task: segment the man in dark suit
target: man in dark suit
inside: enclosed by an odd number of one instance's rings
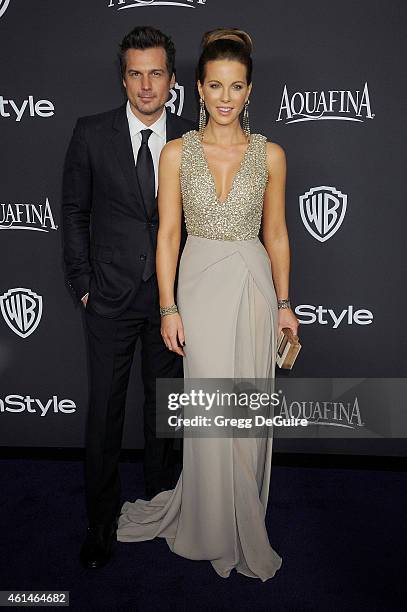
[[[194,127],[193,123],[167,112],[165,105],[174,82],[175,47],[169,37],[152,27],[137,27],[122,40],[120,55],[123,81],[128,100],[126,104],[115,110],[78,120],[66,156],[63,186],[64,254],[68,284],[85,308],[90,364],[90,400],[86,437],[85,483],[87,512],[89,524],[85,541],[81,549],[81,561],[87,567],[100,567],[108,562],[116,535],[117,519],[121,506],[118,464],[121,447],[126,394],[136,342],[141,339],[141,364],[145,398],[144,411],[144,435],[145,439],[144,470],[147,497],[175,486],[172,459],[173,441],[155,437],[155,378],[182,376],[182,357],[168,350],[161,337],[158,288],[155,272],[155,255],[158,219],[156,198],[159,154],[166,141],[177,138]],[[186,237],[184,225],[181,250]]]

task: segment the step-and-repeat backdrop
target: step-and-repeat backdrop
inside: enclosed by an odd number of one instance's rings
[[[75,307],[64,281],[62,264],[61,181],[64,156],[77,117],[117,108],[124,99],[117,56],[120,39],[137,24],[151,24],[172,35],[177,47],[177,83],[168,102],[170,111],[192,119],[198,117],[194,75],[202,33],[220,26],[243,27],[254,40],[254,84],[250,107],[251,130],[262,133],[285,148],[288,164],[286,208],[292,255],[291,299],[301,323],[300,332],[303,348],[291,377],[403,378],[406,374],[405,290],[406,176],[406,83],[400,58],[405,57],[407,6],[399,0],[368,2],[346,0],[342,3],[228,0],[57,0],[0,0],[0,258],[0,446],[82,446],[87,410],[87,357],[81,308]],[[346,439],[276,440],[276,448],[315,452],[400,453],[403,446],[393,436]],[[142,448],[142,387],[136,359],[127,401],[124,448]],[[359,416],[343,410],[350,431]],[[390,409],[383,401],[383,416]]]

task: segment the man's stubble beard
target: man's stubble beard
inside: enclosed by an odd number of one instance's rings
[[[137,104],[132,103],[134,104],[131,105],[141,114],[146,116],[150,116],[155,114],[160,111],[165,107],[165,103],[162,104],[157,106],[150,110],[146,110],[141,107]]]

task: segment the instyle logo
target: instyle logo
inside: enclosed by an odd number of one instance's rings
[[[355,395],[353,402],[321,401],[287,401],[285,394],[281,400],[279,414],[284,418],[292,418],[307,419],[309,425],[315,425],[334,426],[351,429],[355,429],[365,425],[362,421],[358,399]]]
[[[10,1],[11,0],[0,0],[0,19],[6,11],[9,5]]]
[[[368,85],[366,81],[362,91],[340,90],[294,92],[290,94],[286,84],[283,90],[278,117],[276,121],[280,121],[285,120],[285,124],[308,121],[325,120],[341,120],[357,122],[362,122],[366,119],[373,119],[376,114],[372,113]]]
[[[15,394],[11,394],[2,399],[0,397],[0,412],[3,413],[7,412],[16,413],[26,412],[39,414],[42,418],[49,414],[58,414],[56,413],[70,414],[76,412],[76,406],[75,402],[69,399],[60,399],[55,395],[43,402],[43,401],[37,398],[33,398],[29,395],[24,396]]]
[[[109,0],[108,8],[117,8],[117,10],[121,10],[125,9],[158,6],[184,7],[189,8],[195,8],[200,5],[206,5],[206,0],[186,0],[182,1],[172,0],[168,0],[164,1],[160,0]]]
[[[5,118],[11,118],[18,122],[20,122],[23,117],[35,117],[48,118],[54,115],[55,107],[49,100],[42,99],[42,100],[35,101],[33,95],[29,95],[28,98],[17,104],[13,99],[6,99],[0,95],[0,117]]]
[[[373,315],[371,311],[367,309],[356,309],[352,304],[342,310],[337,312],[332,308],[328,308],[321,305],[317,306],[306,304],[304,305],[299,305],[295,308],[295,312],[301,324],[312,324],[317,323],[323,325],[328,325],[335,329],[342,325],[370,325],[373,321]]]
[[[170,91],[171,98],[166,102],[165,106],[174,114],[181,115],[183,109],[184,101],[184,86],[180,85],[177,82]]]
[[[30,289],[22,288],[15,288],[9,290],[0,296],[0,306],[1,312],[6,323],[13,332],[24,339],[31,335],[37,328],[41,319],[43,307],[42,296],[38,295]]]
[[[46,196],[44,204],[22,203],[0,203],[0,230],[27,230],[47,233],[50,231],[58,229],[58,225],[55,224],[51,208],[48,197]]]
[[[334,187],[326,186],[319,186],[312,188],[304,194],[299,197],[300,215],[304,225],[310,234],[320,242],[324,242],[330,238],[337,232],[343,221],[346,212],[347,204],[347,195],[343,193]]]

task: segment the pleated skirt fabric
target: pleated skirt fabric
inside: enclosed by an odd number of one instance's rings
[[[247,576],[266,580],[273,577],[282,564],[282,559],[270,544],[265,524],[265,517],[269,493],[272,453],[272,436],[270,432],[267,437],[184,437],[183,468],[175,489],[157,494],[151,501],[124,502],[119,520],[117,539],[122,542],[135,542],[164,537],[173,552],[190,559],[209,560],[219,576],[228,577],[233,569]],[[259,239],[228,241],[208,239],[189,235],[180,261],[177,301],[185,332],[184,378],[188,379],[207,378],[229,378],[274,379],[277,326],[277,302],[268,254]]]

